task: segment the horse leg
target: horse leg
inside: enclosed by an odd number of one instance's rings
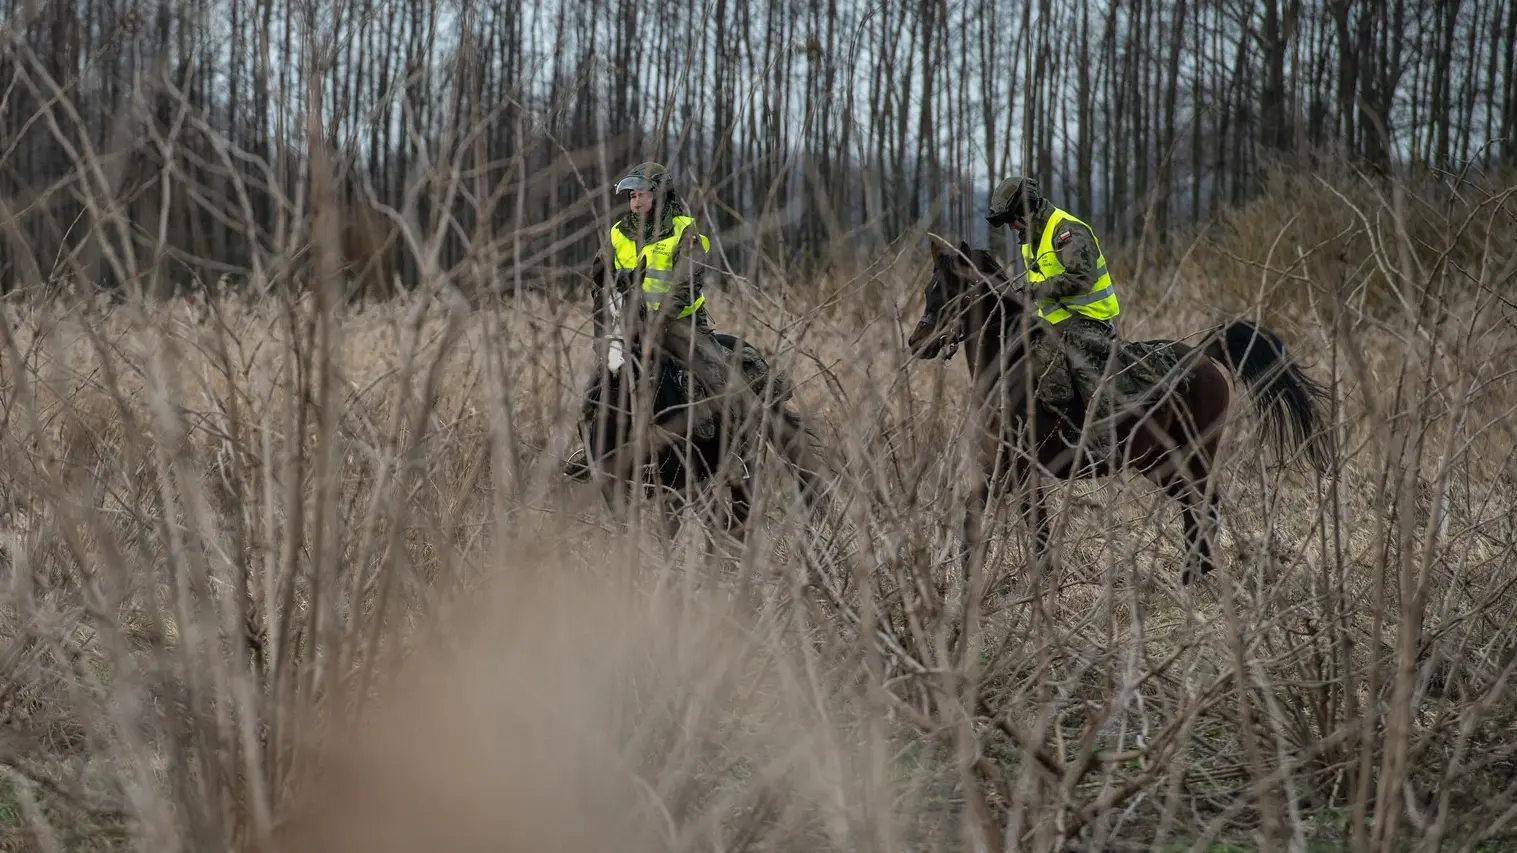
[[[1213,541],[1220,531],[1220,496],[1209,488],[1211,469],[1221,438],[1221,430],[1214,426],[1224,408],[1211,409],[1212,417],[1205,417],[1209,413],[1201,407],[1193,407],[1204,420],[1198,435],[1194,435],[1195,444],[1186,461],[1187,476],[1182,479],[1187,491],[1187,540],[1194,557],[1196,572],[1192,573],[1188,567],[1182,575],[1182,585],[1188,585],[1214,570]]]
[[[740,538],[746,538],[752,510],[752,495],[750,487],[751,463],[754,449],[752,443],[745,443],[745,452],[736,457],[737,464],[742,465],[742,470],[731,474],[729,490],[731,527],[738,533]]]
[[[600,491],[606,508],[616,522],[624,524],[629,520],[630,503],[634,496],[635,483],[632,488],[626,488],[627,484],[606,472],[595,472],[601,481]]]
[[[1186,485],[1181,485],[1176,489],[1171,491],[1172,496],[1181,502],[1187,547],[1187,551],[1181,576],[1182,585],[1188,585],[1211,571],[1212,565],[1209,544],[1201,529],[1198,509],[1197,492]]]
[[[730,487],[730,514],[731,522],[729,529],[739,534],[740,538],[745,537],[751,517],[751,493],[746,484],[739,481]]]
[[[981,549],[985,530],[984,517],[988,511],[991,492],[991,480],[987,474],[975,477],[966,506],[962,526],[962,534],[964,547],[963,560],[964,577],[967,582],[983,569],[984,554]]]
[[[665,528],[670,538],[676,537],[683,526],[683,519],[687,510],[699,516],[704,509],[701,490],[709,476],[706,448],[700,443],[680,443],[663,448],[659,453],[659,461],[654,490],[659,509],[664,517]]]
[[[1189,476],[1187,480],[1191,493],[1192,515],[1196,517],[1195,531],[1192,537],[1200,576],[1204,576],[1215,568],[1212,552],[1213,541],[1220,531],[1220,496],[1209,488],[1209,481],[1211,460],[1215,459],[1219,436],[1213,435],[1202,442],[1200,451],[1189,460]],[[1182,576],[1182,583],[1200,579],[1194,576],[1188,580]]]
[[[1160,482],[1167,494],[1180,504],[1187,547],[1181,578],[1182,585],[1189,585],[1214,570],[1210,532],[1215,529],[1220,518],[1218,496],[1207,494],[1205,474],[1188,476],[1178,472],[1166,477]],[[1203,515],[1210,524],[1203,526]]]
[[[745,438],[741,440],[740,446],[724,457],[720,454],[725,445],[724,435],[719,434],[713,443],[706,445],[702,450],[703,467],[701,477],[703,481],[710,481],[716,494],[720,494],[720,487],[725,487],[728,499],[722,514],[725,530],[740,540],[745,540],[752,507],[752,497],[749,485],[750,459],[753,449],[752,443]],[[719,474],[723,478],[719,483],[712,478]]]
[[[657,497],[657,504],[665,535],[671,540],[677,538],[682,528],[684,511],[688,503],[682,498],[664,494]]]
[[[1047,556],[1051,540],[1051,524],[1046,508],[1046,487],[1041,482],[1035,483],[1032,477],[1024,475],[1019,478],[1021,485],[1021,507],[1024,518],[1034,535],[1034,564],[1040,564]]]
[[[1212,551],[1213,539],[1220,532],[1220,497],[1214,493],[1208,494],[1204,488],[1198,493],[1201,497],[1204,508],[1204,514],[1197,534],[1199,539],[1198,552],[1200,575],[1203,577],[1215,569]],[[1188,583],[1187,578],[1182,575],[1182,583]]]
[[[1040,575],[1049,555],[1052,535],[1051,522],[1046,506],[1047,485],[1044,479],[1048,470],[1038,471],[1039,465],[1047,465],[1045,448],[1058,443],[1059,436],[1049,436],[1047,430],[1059,428],[1040,413],[1035,415],[1031,428],[1031,444],[1025,450],[1003,447],[1003,467],[1008,471],[1005,475],[1016,485],[1022,519],[1033,533],[1034,549],[1030,563]]]

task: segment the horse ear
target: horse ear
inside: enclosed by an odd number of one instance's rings
[[[959,249],[965,258],[972,257],[972,250],[966,239],[961,241]]]
[[[943,250],[943,243],[939,238],[934,235],[928,234],[928,247],[930,251],[931,258],[935,261],[939,258]]]

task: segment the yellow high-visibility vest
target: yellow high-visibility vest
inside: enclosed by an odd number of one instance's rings
[[[1092,229],[1092,235],[1097,247],[1097,278],[1088,292],[1082,295],[1055,300],[1041,300],[1038,304],[1038,315],[1054,325],[1069,317],[1071,311],[1096,320],[1109,320],[1119,314],[1119,304],[1103,253]],[[1065,268],[1053,248],[1053,241],[1061,223],[1066,221],[1084,225],[1083,221],[1060,209],[1055,208],[1043,230],[1036,255],[1029,244],[1024,243],[1020,249],[1028,268],[1027,278],[1029,282],[1036,283],[1065,272]]]
[[[620,230],[619,224],[612,226],[610,236],[614,251],[614,264],[616,269],[634,269],[642,257],[647,259],[642,285],[643,302],[650,313],[658,311],[664,295],[670,292],[674,273],[672,269],[674,254],[687,228],[695,222],[690,216],[674,216],[673,221],[673,233],[665,238],[640,247]],[[677,316],[683,318],[694,314],[705,302],[705,294],[701,294]],[[703,251],[710,252],[710,241],[701,233],[699,237]]]

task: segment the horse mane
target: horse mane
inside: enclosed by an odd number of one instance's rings
[[[1004,332],[1010,331],[1007,327],[1018,322],[1025,309],[1017,295],[1008,291],[1010,280],[1009,274],[992,252],[987,247],[971,248],[964,242],[959,249],[959,254],[949,258],[950,270],[964,282],[966,295],[970,300],[989,299],[991,304],[986,313],[984,331],[989,331],[989,327],[998,311]],[[964,270],[964,257],[968,258],[969,271]],[[979,291],[979,296],[974,295],[974,291]]]
[[[985,284],[993,291],[997,291],[1010,284],[1010,277],[1005,268],[988,248],[976,248],[967,253],[977,275],[983,279],[980,283]],[[996,292],[1004,300],[1006,296],[1004,293]]]

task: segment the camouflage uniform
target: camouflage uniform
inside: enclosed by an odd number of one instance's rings
[[[733,352],[714,336],[714,328],[703,302],[689,317],[679,317],[686,307],[693,304],[703,295],[705,265],[698,262],[688,264],[689,275],[676,279],[669,293],[662,296],[658,310],[663,322],[663,350],[681,360],[710,396],[719,394],[727,385]],[[641,245],[665,239],[675,234],[674,217],[689,216],[686,206],[668,182],[667,171],[660,164],[649,162],[634,167],[618,185],[618,191],[628,187],[657,193],[648,223],[636,212],[628,211],[613,227]],[[747,382],[745,389],[761,397],[768,392],[771,406],[780,406],[793,392],[785,374],[771,368],[755,347],[744,340],[737,364]],[[701,417],[695,423],[694,436],[708,440],[715,435],[715,417]],[[589,393],[598,379],[598,370],[591,378],[582,399],[581,418],[594,417],[596,406]],[[691,236],[676,248],[671,269],[682,270],[680,255],[690,246],[701,247],[692,226],[686,233]],[[578,448],[565,467],[566,473],[583,478],[583,448]],[[614,268],[603,251],[597,262],[609,269]]]
[[[1088,413],[1090,426],[1084,433],[1084,455],[1093,461],[1104,459],[1114,445],[1113,396],[1127,404],[1151,391],[1163,375],[1162,358],[1149,358],[1135,364],[1116,345],[1115,328],[1109,320],[1091,319],[1070,306],[1069,316],[1056,323],[1038,323],[1030,347],[1030,368],[1039,401],[1056,410],[1066,412],[1081,422]],[[1085,296],[1096,285],[1101,274],[1100,252],[1094,235],[1085,224],[1063,218],[1050,245],[1065,271],[1029,285],[1026,293],[1032,304]],[[1037,251],[1056,207],[1039,194],[1036,180],[1014,176],[1001,182],[994,191],[986,218],[994,228],[1021,220],[1026,229],[1019,229],[1019,240]],[[1101,382],[1114,349],[1119,349],[1115,380],[1102,387]]]

